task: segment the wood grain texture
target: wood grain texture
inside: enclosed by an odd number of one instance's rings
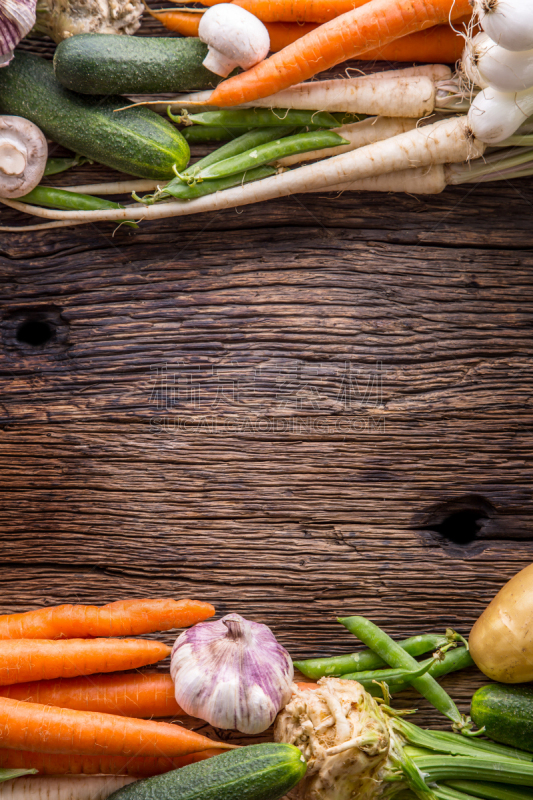
[[[352,651],[355,641],[335,620],[336,614],[366,614],[396,637],[453,626],[464,635],[503,582],[532,560],[532,372],[533,266],[531,226],[532,180],[488,186],[452,188],[435,198],[350,194],[286,198],[259,207],[147,224],[135,233],[103,224],[45,234],[2,235],[0,242],[1,335],[0,482],[3,487],[0,547],[2,613],[59,602],[103,603],[129,596],[195,596],[215,603],[219,615],[235,611],[269,625],[295,658]],[[483,676],[470,670],[443,681],[463,709]],[[445,537],[446,521],[465,510],[474,515],[472,540],[462,545]],[[53,335],[46,344],[36,347],[18,340],[21,323],[44,320]],[[409,692],[397,704],[419,706],[419,723],[446,727],[445,721]],[[95,166],[79,170],[84,183],[112,176]],[[9,209],[0,211],[1,223],[23,219]],[[208,727],[190,719],[188,724],[209,733]]]

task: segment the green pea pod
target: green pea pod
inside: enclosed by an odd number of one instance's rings
[[[208,180],[220,178],[275,161],[286,156],[347,144],[348,142],[338,135],[330,131],[318,131],[291,136],[264,144],[234,157],[217,162],[196,174],[196,180]]]
[[[51,187],[47,187],[39,185],[26,195],[16,199],[20,202],[56,209],[85,211],[107,209],[123,209],[121,205],[112,201],[94,196],[77,193]],[[132,227],[138,228],[137,224],[129,220],[125,224],[127,224]]]
[[[307,677],[315,679],[325,676],[339,677],[345,674],[369,670],[376,670],[386,666],[386,662],[370,650],[363,650],[351,654],[322,658],[315,658],[298,661],[294,661],[294,666]],[[432,652],[449,643],[449,639],[447,636],[432,634],[420,634],[398,642],[399,646],[413,656],[419,656],[428,652]]]
[[[181,116],[173,114],[167,109],[168,116],[175,122],[211,126],[225,126],[229,127],[242,126],[249,126],[260,127],[285,125],[291,127],[311,125],[323,128],[331,128],[338,127],[339,122],[333,115],[327,112],[288,109],[255,108],[257,109],[222,109],[222,110]]]
[[[195,125],[183,128],[181,132],[185,139],[191,144],[196,144],[208,142],[225,141],[230,141],[254,129],[254,126],[239,127],[215,126],[208,126]]]
[[[164,191],[176,198],[184,200],[189,200],[246,183],[258,180],[276,174],[277,170],[275,168],[266,166],[261,166],[242,173],[235,174],[227,177],[216,180],[204,181],[198,182],[188,185],[180,181],[177,182],[173,181],[166,187]]]
[[[252,130],[229,142],[212,152],[194,164],[190,166],[179,175],[178,180],[184,177],[194,176],[204,169],[221,161],[226,160],[244,153],[261,145],[278,139],[291,133],[291,129],[284,127],[266,127]],[[253,164],[253,168],[259,164]]]

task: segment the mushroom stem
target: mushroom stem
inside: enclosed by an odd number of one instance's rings
[[[14,142],[8,137],[2,137],[0,140],[0,172],[8,176],[17,176],[22,174],[26,168],[27,158],[27,151],[23,146]]]

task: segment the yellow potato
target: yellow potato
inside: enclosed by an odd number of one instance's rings
[[[490,679],[505,683],[517,683],[533,681],[533,563],[516,575],[500,590],[472,628],[469,639],[470,650],[473,660],[482,672]]]

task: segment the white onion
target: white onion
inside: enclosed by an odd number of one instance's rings
[[[481,26],[494,42],[507,50],[518,51],[533,49],[533,0],[473,0],[474,11],[478,16]]]
[[[490,86],[502,92],[519,92],[533,86],[533,49],[524,51],[513,51],[507,50],[493,42],[486,33],[481,32],[467,45],[463,59],[463,67],[465,72],[472,81],[476,74],[479,79],[475,82],[483,88]]]
[[[461,67],[463,72],[471,83],[482,88],[487,88],[489,84],[480,73],[478,66],[479,59],[485,51],[485,40],[493,43],[485,32],[481,32],[472,39],[467,40],[462,56]]]
[[[514,133],[533,113],[533,90],[515,93],[504,93],[490,87],[480,92],[474,100],[470,108],[467,119],[472,133],[479,140],[487,144],[496,144],[502,142]]]

